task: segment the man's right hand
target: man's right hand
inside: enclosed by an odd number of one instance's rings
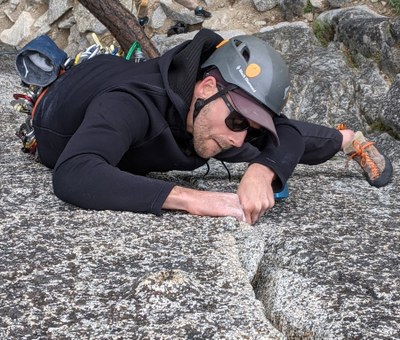
[[[175,186],[165,201],[162,207],[164,209],[184,210],[194,215],[218,217],[229,216],[234,217],[240,221],[245,221],[245,215],[240,203],[238,195],[234,193],[229,193],[205,191],[196,190],[177,186]]]

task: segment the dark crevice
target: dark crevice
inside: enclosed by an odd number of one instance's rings
[[[265,309],[265,316],[271,324],[289,340],[295,340],[302,339],[306,340],[315,338],[315,332],[308,329],[301,329],[293,325],[281,312],[273,310],[274,306],[274,293],[276,282],[272,282],[273,277],[266,272],[272,272],[263,268],[264,267],[271,267],[266,263],[265,256],[260,261],[258,268],[251,282],[257,300],[261,301]]]

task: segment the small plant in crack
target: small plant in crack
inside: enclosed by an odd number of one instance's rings
[[[383,123],[382,121],[378,120],[379,121],[375,121],[369,125],[372,132],[376,132],[379,133],[385,132],[392,136],[394,138],[398,140],[400,140],[400,135],[391,127]]]
[[[334,29],[328,23],[324,23],[320,21],[315,21],[313,25],[313,30],[315,35],[322,45],[322,46],[327,47],[330,41],[333,41],[334,37]]]

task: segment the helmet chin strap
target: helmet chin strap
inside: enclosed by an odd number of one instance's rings
[[[195,120],[204,106],[215,100],[228,92],[238,88],[238,86],[234,85],[229,85],[229,86],[221,88],[222,89],[210,97],[206,99],[204,99],[198,98],[195,102],[194,106],[193,119],[193,125]]]

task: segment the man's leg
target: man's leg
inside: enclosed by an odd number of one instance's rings
[[[361,132],[355,132],[346,128],[340,130],[300,121],[289,120],[289,124],[297,129],[303,137],[305,145],[304,152],[299,162],[305,164],[317,164],[322,163],[331,158],[339,151],[341,150],[352,159],[354,159],[361,167],[367,180],[372,186],[381,187],[389,183],[393,170],[390,160],[381,152],[376,147],[373,142],[366,140]],[[287,120],[282,120],[281,124],[288,124]]]
[[[289,119],[285,116],[281,116],[274,119],[275,124],[278,131],[286,126],[289,126],[297,130],[302,137],[304,145],[304,151],[298,163],[313,165],[322,163],[330,159],[338,152],[342,149],[344,141],[351,138],[351,134],[346,132],[344,133],[335,129],[316,124],[300,121]]]

